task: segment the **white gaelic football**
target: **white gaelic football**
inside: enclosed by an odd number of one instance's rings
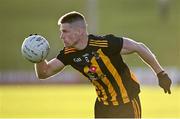
[[[39,35],[30,35],[29,37],[25,38],[25,39],[22,45],[21,50],[23,56],[28,60],[34,63],[36,63],[40,62],[46,58],[49,52],[50,47],[48,42],[43,36]]]

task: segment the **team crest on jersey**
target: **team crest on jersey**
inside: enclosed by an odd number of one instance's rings
[[[89,58],[89,55],[90,54],[86,53],[83,55],[82,56],[88,64],[90,62]]]
[[[106,76],[103,74],[98,74],[97,69],[97,67],[92,65],[88,67],[89,66],[86,66],[84,67],[84,71],[88,76],[90,80],[96,80],[101,79]]]

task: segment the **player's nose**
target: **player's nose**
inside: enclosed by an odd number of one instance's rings
[[[66,39],[64,35],[62,33],[60,36],[60,39],[64,41]]]
[[[62,38],[63,40],[63,34],[61,32],[59,36],[61,40]]]

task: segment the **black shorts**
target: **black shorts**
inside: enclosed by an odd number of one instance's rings
[[[124,104],[121,104],[117,106],[109,105],[105,105],[98,101],[98,99],[96,99],[95,108],[95,118],[141,118],[141,106],[139,98],[139,96],[138,96],[132,100],[128,103]]]

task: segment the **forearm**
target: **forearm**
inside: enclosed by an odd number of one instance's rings
[[[35,70],[36,74],[39,79],[45,79],[49,77],[54,75],[62,70],[65,66],[61,61],[55,58],[53,59],[48,62],[46,60],[39,63],[36,63],[35,66]]]
[[[144,62],[150,66],[157,75],[159,83],[159,86],[163,88],[165,93],[167,93],[167,91],[170,95],[171,94],[171,90],[170,89],[171,83],[172,83],[170,78],[168,77],[167,73],[161,71],[165,71],[164,70],[161,66],[157,60],[155,56],[143,43],[137,42],[131,39],[127,38],[123,38],[123,46],[120,53],[123,54],[130,54],[136,52]]]
[[[140,44],[138,49],[139,49],[137,53],[138,53],[138,55],[142,58],[144,62],[148,64],[154,71],[156,74],[157,74],[162,71],[164,70],[159,63],[156,58],[154,54],[143,44]]]
[[[37,63],[34,65],[35,69],[36,76],[40,79],[44,79],[47,78],[47,74],[48,70],[47,72],[48,68],[48,65],[46,60],[43,61],[39,63]]]
[[[160,65],[155,56],[145,45],[142,45],[140,48],[140,49],[138,53],[141,58],[148,64],[149,64],[157,75],[159,83],[159,86],[164,89],[165,94],[166,93],[168,92],[168,94],[171,94],[170,85],[171,87],[172,82],[167,73],[161,71],[165,70],[160,66]]]

